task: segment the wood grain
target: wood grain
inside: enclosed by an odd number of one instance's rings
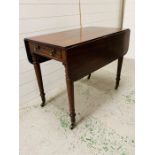
[[[108,64],[117,59],[118,59],[118,66],[117,73],[116,88],[118,87],[120,78],[123,57],[128,51],[129,44],[130,30],[128,29],[122,30],[115,28],[93,27],[87,27],[66,31],[43,35],[24,39],[27,55],[29,62],[33,64],[35,68],[37,78],[40,92],[42,100],[42,107],[45,103],[45,96],[42,79],[40,68],[39,64],[48,61],[52,59],[59,61],[64,65],[65,69],[67,90],[68,94],[69,104],[69,109],[71,120],[71,130],[75,125],[75,117],[74,94],[74,81],[78,80],[87,75],[89,75],[93,72]]]

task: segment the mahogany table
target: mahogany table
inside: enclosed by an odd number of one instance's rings
[[[93,27],[86,27],[84,28],[80,28],[56,33],[48,34],[34,37],[26,38],[24,39],[27,55],[29,62],[34,65],[34,67],[42,101],[41,107],[45,105],[45,96],[42,78],[40,64],[44,62],[52,59],[60,62],[64,65],[65,69],[66,77],[66,82],[68,95],[69,105],[69,109],[71,120],[71,129],[73,129],[75,125],[75,119],[74,96],[74,82],[88,75],[89,80],[91,73],[112,62],[115,60],[118,60],[116,82],[115,89],[117,89],[119,85],[121,71],[123,59],[123,57],[128,51],[130,31],[129,29],[121,30],[117,28]]]

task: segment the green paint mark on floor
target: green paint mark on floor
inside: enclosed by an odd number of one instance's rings
[[[123,95],[125,98],[126,102],[124,103],[131,104],[135,103],[134,95],[135,93],[136,92],[132,91],[127,95]]]
[[[60,113],[60,111],[54,114],[59,119],[61,127],[63,130],[66,137],[66,138],[69,137],[72,133],[72,137],[76,132],[76,139],[78,139],[76,142],[77,145],[81,145],[81,144],[86,146],[91,152],[94,152],[99,155],[101,154],[112,155],[110,154],[127,155],[132,155],[128,152],[128,148],[134,148],[134,141],[133,137],[131,140],[128,136],[123,136],[118,133],[113,129],[106,126],[100,121],[93,117],[86,118],[84,122],[71,131],[69,128],[70,124],[70,120],[68,115],[61,111]],[[70,148],[75,149],[76,146],[75,146]]]
[[[114,130],[110,128],[106,128],[102,123],[103,122],[97,121],[97,123],[95,118],[90,118],[86,120],[84,126],[85,127],[81,133],[80,132],[81,136],[80,140],[84,143],[91,149],[95,150],[96,153],[97,151],[99,155],[101,151],[102,152],[105,153],[110,152],[108,153],[116,152],[119,154],[121,154],[121,152],[123,152],[122,155],[126,155],[127,149],[127,147],[131,145],[131,140],[126,136],[124,137],[115,132]]]
[[[103,147],[103,148],[105,151],[106,152],[109,150],[108,147]]]
[[[69,123],[69,120],[65,117],[67,116],[64,116],[60,117],[60,123],[62,128],[69,128],[70,121]]]

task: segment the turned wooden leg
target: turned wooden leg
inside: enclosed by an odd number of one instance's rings
[[[38,84],[40,92],[40,94],[42,101],[41,107],[43,107],[45,104],[45,100],[46,102],[45,96],[43,84],[42,78],[40,65],[37,61],[37,56],[33,55],[32,59],[33,57],[33,63],[35,71]]]
[[[75,125],[75,118],[76,114],[75,113],[74,98],[74,85],[73,81],[69,80],[71,79],[66,78],[67,89],[68,93],[69,107],[70,116],[71,120],[71,124],[70,129],[73,129]]]
[[[91,74],[89,74],[87,78],[89,80],[91,76]]]
[[[118,59],[117,71],[116,82],[115,89],[117,89],[118,88],[120,79],[122,66],[123,61],[123,57],[121,57],[119,58]]]

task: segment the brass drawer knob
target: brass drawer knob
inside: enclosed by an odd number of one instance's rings
[[[55,50],[53,49],[51,49],[49,53],[51,55],[49,56],[54,56],[55,54]]]
[[[35,52],[40,49],[40,46],[34,46],[34,52]]]

